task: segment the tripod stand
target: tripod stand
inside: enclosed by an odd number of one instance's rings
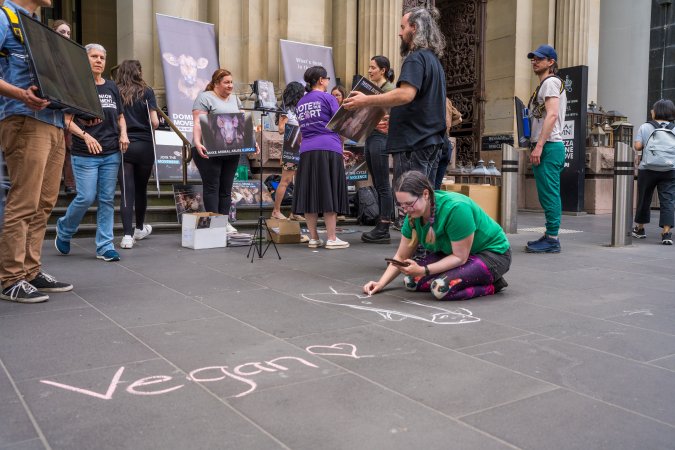
[[[263,203],[262,199],[263,187],[263,153],[264,149],[263,140],[263,128],[262,123],[264,117],[268,116],[269,112],[277,112],[264,109],[248,109],[251,111],[261,111],[260,145],[259,186],[259,193],[260,197],[259,204],[259,215],[255,231],[246,257],[251,259],[251,264],[257,254],[259,259],[263,258],[268,249],[272,245],[279,259],[281,259],[278,249],[271,236],[270,232],[263,214]],[[266,237],[269,239],[267,245],[263,251],[263,241]]]

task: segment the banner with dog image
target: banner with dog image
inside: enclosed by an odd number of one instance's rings
[[[160,14],[156,14],[157,30],[165,82],[167,105],[170,118],[188,140],[192,140],[192,130],[193,126],[192,109],[196,96],[203,91],[210,80],[213,73],[219,66],[214,25]]]
[[[207,150],[207,155],[212,156],[220,156],[243,153],[251,153],[255,152],[255,140],[253,132],[253,122],[250,114],[240,113],[225,113],[221,114],[210,114],[200,115],[200,121],[202,133],[202,141]]]

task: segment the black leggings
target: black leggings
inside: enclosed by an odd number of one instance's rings
[[[140,141],[130,142],[127,152],[123,154],[123,162],[118,173],[118,179],[122,194],[120,209],[124,235],[133,236],[134,230],[132,222],[135,208],[136,229],[143,229],[147,205],[147,186],[153,168],[154,156],[152,142]]]
[[[199,171],[202,180],[204,205],[207,212],[223,214],[229,214],[232,197],[232,188],[240,156],[239,154],[218,157],[202,158],[197,151],[193,148],[193,159]]]

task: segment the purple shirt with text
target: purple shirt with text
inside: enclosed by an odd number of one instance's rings
[[[300,147],[300,153],[315,150],[327,150],[342,153],[342,143],[338,134],[326,128],[326,124],[328,123],[339,107],[336,98],[329,94],[318,90],[315,90],[305,95],[298,103],[296,107],[296,114],[300,126],[302,137],[302,141]]]

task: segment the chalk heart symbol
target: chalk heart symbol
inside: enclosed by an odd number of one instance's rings
[[[324,356],[339,356],[350,357],[355,359],[359,359],[361,357],[356,354],[357,350],[355,345],[346,343],[339,343],[328,346],[316,345],[307,347],[306,350],[307,352],[315,355]]]

